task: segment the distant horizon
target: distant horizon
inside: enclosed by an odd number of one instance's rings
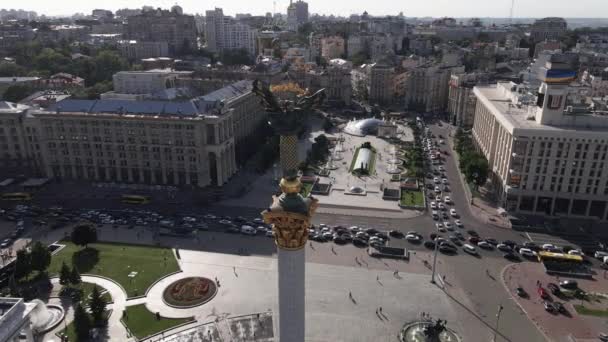
[[[391,0],[377,0],[372,4],[363,0],[335,1],[331,2],[315,0],[308,1],[310,14],[329,15],[347,17],[353,14],[360,14],[366,11],[373,16],[398,15],[400,11],[408,18],[439,18],[443,17],[468,18],[508,19],[511,7],[511,0],[427,0],[408,3]],[[513,11],[513,19],[533,19],[545,17],[560,17],[572,19],[608,19],[608,0],[580,0],[576,1],[554,0],[537,0],[530,2],[515,0]],[[4,8],[28,11],[35,11],[38,15],[57,16],[70,16],[77,13],[90,14],[92,10],[97,8],[115,11],[124,8],[136,9],[146,5],[168,9],[176,4],[176,0],[108,0],[100,2],[100,6],[92,6],[90,2],[71,0],[60,0],[61,6],[45,0],[22,0]],[[285,14],[289,0],[276,0],[276,12],[273,8],[273,0],[265,0],[254,2],[242,0],[212,0],[203,5],[195,0],[182,0],[177,2],[187,14],[201,14],[216,7],[222,8],[227,15],[246,13],[254,15],[264,15],[268,12]],[[606,13],[606,17],[596,17],[591,14]]]

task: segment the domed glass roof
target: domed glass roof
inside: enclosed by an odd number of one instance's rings
[[[370,134],[376,134],[378,129],[378,125],[382,124],[382,120],[371,118],[365,119],[354,121],[349,122],[344,129],[344,133],[345,132],[352,135],[360,136],[364,136]]]

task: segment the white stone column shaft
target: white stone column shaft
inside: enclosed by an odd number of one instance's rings
[[[279,314],[279,322],[278,327],[279,335],[277,341],[304,342],[305,338],[305,247],[295,251],[285,250],[278,248],[278,266]]]

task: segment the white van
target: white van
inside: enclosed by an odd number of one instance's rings
[[[477,252],[475,247],[469,244],[464,244],[463,249],[466,252],[472,255],[477,255]]]

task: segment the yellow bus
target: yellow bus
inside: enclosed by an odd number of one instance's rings
[[[134,195],[125,194],[127,195],[122,195],[121,199],[123,203],[134,204],[146,204],[150,202],[150,196]]]
[[[14,193],[3,193],[0,197],[2,200],[11,201],[28,201],[32,200],[32,196],[30,193],[24,192],[18,192]]]

